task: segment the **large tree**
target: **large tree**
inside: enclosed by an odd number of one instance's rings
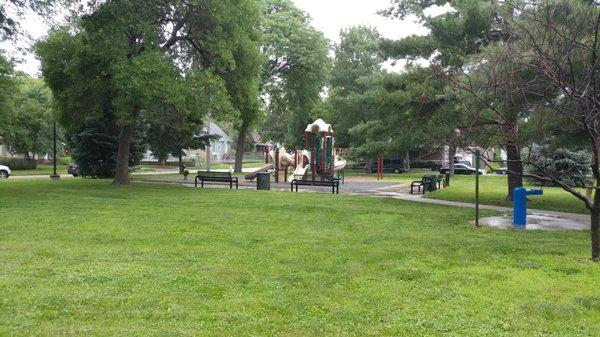
[[[458,77],[469,69],[464,68],[468,58],[481,52],[485,46],[496,41],[504,41],[510,33],[505,21],[510,18],[511,13],[503,3],[496,3],[485,0],[451,1],[393,0],[393,5],[384,13],[389,16],[403,18],[413,15],[429,30],[429,34],[422,36],[412,35],[396,41],[386,40],[381,44],[384,55],[393,59],[426,60],[430,63],[430,67],[452,84],[458,83]],[[519,147],[508,137],[499,141],[507,151],[509,170],[507,185],[508,189],[507,198],[512,200],[513,187],[522,186],[522,166]],[[481,130],[481,125],[476,124],[480,119],[474,117],[469,124],[464,121],[473,115],[465,110],[446,110],[446,113],[453,112],[456,116],[447,120],[461,122],[450,125],[447,134],[451,135],[457,127],[462,126],[462,133]],[[496,123],[497,134],[507,134],[505,130],[518,130],[518,122],[521,117],[521,106],[506,105],[505,114],[507,118],[500,123]],[[434,6],[450,5],[451,10],[438,15],[427,15]],[[448,144],[453,149],[455,144]],[[486,122],[488,127],[492,124]]]
[[[264,6],[261,25],[263,34],[262,52],[264,59],[261,76],[261,93],[266,110],[266,116],[263,128],[263,134],[273,140],[286,143],[289,147],[301,146],[302,133],[310,118],[310,113],[320,100],[320,94],[326,82],[330,64],[328,56],[328,42],[321,33],[310,25],[310,19],[307,14],[296,8],[291,0],[263,0]]]
[[[553,128],[560,124],[564,125],[563,132],[568,132],[592,154],[591,163],[592,179],[586,194],[571,183],[562,179],[534,158],[525,158],[526,163],[533,166],[538,170],[524,174],[540,180],[555,183],[583,202],[591,214],[592,259],[600,262],[600,192],[600,142],[600,66],[600,7],[593,3],[570,0],[558,0],[551,2],[543,2],[523,7],[514,6],[511,11],[518,14],[506,22],[513,30],[508,40],[489,47],[490,52],[485,60],[480,60],[472,64],[473,69],[483,68],[494,71],[487,74],[488,84],[498,96],[491,90],[484,92],[469,88],[469,93],[497,115],[502,117],[504,110],[497,103],[500,98],[523,101],[527,111],[548,117]],[[563,144],[563,139],[546,132],[547,137],[539,138],[538,142]],[[520,146],[527,145],[515,130],[510,130],[510,135]],[[538,123],[544,119],[533,119]]]
[[[214,91],[192,82],[199,77],[188,75],[194,72],[207,72],[221,77],[234,105],[240,112],[253,109],[250,97],[254,96],[252,85],[254,38],[257,5],[255,1],[223,1],[211,0],[182,2],[156,0],[140,2],[114,0],[104,2],[80,19],[75,26],[53,32],[46,41],[39,44],[37,49],[42,61],[42,71],[54,94],[60,108],[62,122],[70,128],[79,127],[90,116],[115,115],[119,129],[118,146],[114,184],[130,184],[129,163],[130,149],[137,121],[143,109],[150,119],[165,113],[205,113],[211,108],[197,105],[198,96],[215,95]],[[161,110],[166,103],[173,109]]]
[[[358,26],[342,31],[340,35],[340,43],[335,46],[335,57],[330,80],[330,90],[328,99],[331,107],[331,123],[335,125],[337,146],[344,147],[357,145],[348,131],[360,123],[366,123],[369,119],[368,115],[374,115],[373,106],[366,104],[357,104],[357,100],[360,100],[360,96],[370,89],[370,78],[374,75],[381,74],[381,64],[384,60],[380,57],[379,48],[380,35],[373,27]]]
[[[54,120],[52,106],[52,94],[42,80],[32,78],[26,75],[21,74],[9,80],[16,84],[15,88],[2,103],[1,114],[0,138],[11,153],[23,155],[30,159],[34,159],[36,155],[42,155],[51,152],[52,132],[52,125]]]

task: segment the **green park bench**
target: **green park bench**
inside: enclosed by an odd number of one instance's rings
[[[202,171],[197,171],[197,174],[195,178],[195,187],[197,187],[199,181],[202,188],[204,186],[204,182],[225,182],[229,184],[232,190],[234,181],[236,189],[238,189],[238,178],[232,176],[231,172],[224,172]]]
[[[293,179],[291,182],[291,191],[293,192],[295,186],[295,191],[298,192],[298,185],[309,186],[328,186],[332,187],[332,194],[339,194],[339,189],[340,179],[331,177],[330,179],[316,180],[314,181],[309,179],[305,180]]]

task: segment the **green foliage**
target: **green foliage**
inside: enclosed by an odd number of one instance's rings
[[[367,122],[373,118],[376,108],[362,102],[362,95],[371,88],[372,78],[376,75],[381,73],[380,65],[383,60],[379,55],[379,33],[373,28],[362,26],[349,28],[341,33],[341,40],[335,49],[335,57],[331,77],[331,89],[329,95],[329,100],[331,108],[331,123],[335,125],[336,137],[336,142],[339,147],[347,147],[362,143],[353,139],[349,133],[350,129],[362,122]]]
[[[310,18],[289,0],[263,0],[264,6],[262,17],[262,25],[263,38],[262,55],[265,60],[263,64],[261,76],[261,94],[266,110],[266,117],[263,123],[262,132],[265,138],[284,143],[289,147],[301,147],[302,133],[307,124],[311,122],[311,112],[320,101],[319,95],[325,83],[330,65],[328,55],[328,42],[321,33],[310,25]]]
[[[591,173],[591,153],[581,150],[577,151],[563,148],[553,149],[548,146],[533,145],[529,153],[528,163],[525,169],[526,173],[531,173],[541,177],[546,177],[551,176],[568,185],[578,187],[587,186],[588,177]],[[545,182],[545,185],[552,186],[559,186],[555,183],[549,182]]]
[[[16,90],[16,84],[13,75],[13,66],[11,62],[7,59],[0,53],[0,121],[3,121],[9,119],[9,114],[13,108],[11,102],[11,97],[15,94]],[[6,126],[4,123],[0,123],[0,132],[6,132]]]
[[[108,116],[102,120],[90,119],[84,123],[84,126],[72,133],[67,133],[67,142],[73,161],[77,164],[81,177],[96,178],[110,178],[114,177],[118,145],[118,129],[114,124],[114,119]],[[130,167],[137,166],[140,162],[146,149],[144,142],[144,127],[138,127],[130,151],[129,163]],[[136,123],[142,123],[140,120]]]
[[[52,140],[52,125],[54,120],[52,106],[52,96],[50,91],[41,80],[36,79],[23,75],[10,79],[14,84],[14,90],[7,98],[4,102],[1,119],[3,124],[0,127],[0,136],[1,142],[7,146],[10,152],[14,154],[21,154],[27,157],[49,153],[51,152]]]
[[[74,133],[91,118],[98,121],[109,116],[115,119],[108,124],[114,124],[122,130],[130,130],[143,111],[146,119],[159,128],[180,126],[179,132],[188,140],[195,133],[204,117],[210,110],[228,120],[238,115],[246,127],[254,121],[258,113],[257,81],[259,62],[257,42],[259,38],[258,23],[258,4],[255,0],[237,1],[206,0],[189,2],[156,0],[139,2],[134,1],[114,0],[100,3],[73,25],[53,31],[46,40],[38,44],[36,49],[41,59],[44,76],[55,95],[61,116],[61,122]],[[114,182],[127,184],[130,180],[124,177],[122,160]],[[129,132],[124,132],[118,147],[124,148],[130,144]],[[174,119],[182,122],[169,125]],[[182,139],[173,139],[178,143]]]

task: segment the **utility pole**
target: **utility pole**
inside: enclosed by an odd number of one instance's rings
[[[206,161],[207,171],[211,171],[211,161],[212,157],[211,152],[210,139],[209,139],[206,146]],[[208,115],[206,131],[208,136],[210,136],[211,128],[211,115],[209,111]]]

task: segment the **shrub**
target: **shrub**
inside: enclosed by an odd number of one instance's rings
[[[109,123],[89,119],[79,131],[67,138],[72,155],[72,159],[77,163],[81,177],[98,178],[112,178],[115,174],[117,152],[118,150],[118,135],[117,128],[112,127]],[[133,142],[131,145],[129,166],[132,167],[139,164],[145,150],[145,147],[142,140],[144,136],[139,134],[142,131],[136,131]]]

